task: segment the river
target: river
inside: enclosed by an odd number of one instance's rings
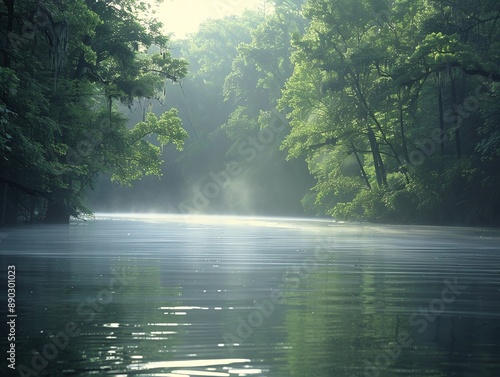
[[[494,229],[384,225],[340,223],[326,220],[210,216],[98,214],[94,220],[73,222],[68,226],[29,226],[0,229],[2,320],[8,327],[2,334],[1,376],[165,376],[169,377],[206,376],[388,377],[500,376],[500,231]],[[8,284],[16,293],[8,306]]]

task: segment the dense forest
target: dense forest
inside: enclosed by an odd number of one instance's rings
[[[133,210],[182,213],[217,213],[326,216],[341,220],[364,220],[380,222],[477,225],[500,225],[500,104],[498,100],[500,76],[500,3],[496,0],[269,0],[265,9],[219,20],[208,20],[189,39],[169,41],[149,2],[136,0],[45,0],[3,0],[0,22],[2,41],[0,52],[0,211],[2,223],[25,221],[57,222],[97,210]]]
[[[132,104],[136,97],[161,97],[166,80],[177,81],[186,74],[186,62],[172,58],[168,48],[168,39],[160,33],[161,24],[152,17],[138,17],[148,13],[148,3],[134,0],[106,1],[89,1],[81,0],[53,1],[5,0],[1,25],[3,40],[0,73],[0,122],[2,126],[0,142],[1,166],[1,210],[3,222],[13,222],[20,218],[32,221],[38,218],[48,222],[68,221],[70,216],[89,212],[85,205],[86,191],[92,188],[100,173],[108,173],[114,181],[127,184],[145,175],[159,174],[161,169],[160,148],[146,139],[146,135],[155,134],[160,144],[175,143],[180,149],[186,135],[176,110],[172,109],[157,117],[152,112],[131,128],[127,128],[127,120],[118,110],[117,103]]]

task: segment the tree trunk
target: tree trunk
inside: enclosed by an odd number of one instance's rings
[[[444,156],[445,152],[445,139],[444,116],[443,106],[442,91],[442,80],[441,75],[438,71],[437,75],[438,77],[437,83],[438,81],[438,102],[439,118],[440,140],[440,146],[441,156]]]
[[[405,161],[408,162],[409,160],[409,154],[407,144],[405,131],[404,126],[404,119],[403,106],[401,92],[400,90],[399,95],[399,116],[400,130],[402,141],[404,156]]]
[[[388,186],[387,179],[387,174],[380,152],[380,146],[378,142],[374,145],[376,145],[376,155],[378,162],[378,166],[380,173],[380,174],[382,181],[382,185],[386,186],[387,187]]]
[[[71,77],[75,80],[79,80],[83,77],[86,66],[87,62],[86,64],[84,53],[80,51],[80,55],[78,59],[78,63],[73,74],[73,77]]]
[[[364,180],[369,190],[370,189],[371,191],[371,186],[367,175],[363,165],[359,157],[356,147],[355,147],[353,142],[351,140],[351,147],[358,163],[361,172]]]
[[[383,169],[383,163],[380,156],[378,144],[376,140],[375,136],[371,127],[368,127],[368,135],[370,143],[372,153],[373,161],[375,169],[377,182],[379,187],[385,184],[386,181],[383,172],[386,169]]]
[[[0,225],[4,225],[6,222],[6,209],[7,199],[8,185],[6,182],[2,182],[1,184],[0,182]]]
[[[458,109],[456,89],[455,80],[453,73],[450,69],[451,90],[452,102],[453,111],[454,115],[454,127],[455,139],[457,159],[461,159],[461,150],[460,129],[461,121],[459,113]]]
[[[6,40],[6,45],[7,47],[4,53],[3,62],[3,67],[10,67],[10,52],[12,48],[10,41],[11,33],[13,32],[14,18],[14,0],[3,0],[4,3],[7,9],[7,17]]]
[[[47,210],[45,216],[45,222],[51,224],[69,224],[70,215],[64,203],[52,201],[48,202]]]

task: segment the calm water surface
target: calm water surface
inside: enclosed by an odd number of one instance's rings
[[[228,217],[100,215],[95,220],[63,226],[42,226],[2,229],[0,236],[2,283],[2,323],[7,319],[7,266],[14,265],[16,273],[16,371],[7,368],[8,362],[2,356],[0,375],[65,376],[256,376],[338,377],[419,376],[500,376],[500,231],[484,229],[346,224],[315,220]],[[3,330],[1,342],[3,355],[7,354],[7,338]]]

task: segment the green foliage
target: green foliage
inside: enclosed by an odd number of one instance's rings
[[[313,210],[342,219],[399,222],[467,223],[489,223],[500,219],[488,208],[499,208],[498,195],[485,194],[498,183],[498,174],[491,169],[492,164],[498,163],[500,146],[497,92],[500,69],[497,57],[500,36],[498,3],[463,2],[415,1],[309,0],[304,8],[304,14],[311,22],[303,35],[295,37],[294,69],[280,100],[280,109],[291,109],[289,115],[291,130],[281,145],[291,159],[305,156],[317,184],[303,203]],[[444,137],[440,142],[440,126]]]
[[[239,17],[233,16],[218,20],[207,20],[200,26],[199,30],[188,39],[175,42],[181,57],[189,62],[189,73],[183,81],[182,88],[172,88],[170,99],[179,110],[185,124],[189,124],[191,137],[187,140],[184,151],[177,160],[183,173],[184,180],[188,186],[197,184],[210,171],[217,172],[224,168],[228,143],[228,139],[220,126],[227,123],[230,115],[234,109],[233,105],[224,100],[223,88],[226,76],[230,74],[232,67],[232,63],[238,54],[237,48],[239,44],[250,40],[250,32],[254,24],[260,22],[260,15],[253,12],[247,12]],[[186,200],[192,200],[192,191],[186,190]]]
[[[187,132],[183,129],[176,108],[163,113],[158,119],[154,113],[148,113],[145,121],[137,123],[131,130],[127,131],[125,137],[126,147],[123,156],[117,161],[118,169],[113,166],[111,180],[126,185],[130,185],[134,181],[140,179],[145,176],[152,175],[161,176],[161,165],[163,161],[160,158],[161,152],[161,148],[144,139],[148,135],[156,135],[158,140],[163,146],[171,143],[175,144],[178,150],[182,150],[184,144],[183,139],[188,136]]]
[[[276,106],[285,82],[292,73],[293,68],[290,58],[292,47],[291,41],[293,33],[302,33],[306,20],[301,17],[300,6],[303,1],[280,3],[269,12],[245,12],[241,16],[206,21],[192,37],[180,43],[182,57],[190,62],[190,71],[183,83],[183,90],[173,100],[185,107],[180,113],[195,131],[186,145],[185,152],[178,158],[187,186],[202,189],[213,177],[213,173],[221,172],[229,163],[236,167],[233,176],[203,210],[207,212],[297,215],[301,213],[300,198],[312,183],[304,162],[299,160],[287,162],[285,153],[278,148],[289,129],[284,113],[277,111]],[[187,190],[185,203],[193,207],[193,189]]]
[[[167,80],[176,81],[186,74],[186,62],[172,57],[168,49],[168,39],[160,33],[160,24],[152,16],[143,16],[150,7],[149,2],[130,0],[115,2],[72,0],[63,3],[55,0],[41,3],[32,1],[16,2],[14,13],[0,20],[0,30],[8,35],[9,49],[2,51],[3,64],[0,68],[0,121],[2,125],[0,144],[2,178],[12,186],[6,205],[6,212],[0,215],[2,222],[15,221],[20,217],[30,220],[63,221],[69,216],[88,211],[84,202],[86,190],[92,188],[99,173],[106,172],[122,183],[128,184],[147,175],[160,175],[160,148],[143,138],[155,134],[162,145],[173,143],[180,149],[187,134],[182,128],[177,112],[173,110],[167,111],[158,118],[149,114],[145,121],[128,131],[125,118],[119,114],[114,101],[119,99],[129,104],[139,97],[160,98]],[[23,203],[32,202],[27,216]],[[151,48],[157,49],[157,53],[146,53]]]
[[[0,20],[0,29],[8,42],[0,54],[0,158],[3,176],[18,183],[16,190],[43,193],[53,201],[72,214],[86,210],[83,198],[101,171],[126,186],[147,175],[162,175],[161,147],[171,143],[181,150],[187,136],[180,119],[187,121],[193,134],[180,161],[188,184],[198,187],[206,171],[222,171],[221,161],[229,158],[242,169],[218,201],[225,206],[230,196],[258,199],[266,209],[288,196],[305,195],[301,201],[307,213],[346,219],[394,222],[485,224],[499,223],[500,104],[497,99],[500,79],[500,2],[493,0],[416,0],[273,0],[270,13],[247,12],[241,16],[207,21],[189,39],[177,43],[181,58],[174,58],[149,1],[131,0],[118,1],[54,0],[42,2],[17,0],[14,15],[7,12]],[[182,88],[174,87],[170,99],[182,111],[170,110],[158,115],[144,111],[144,120],[130,128],[118,109],[118,102],[131,107],[139,97],[164,101],[167,81],[175,83],[188,74]],[[28,210],[11,196],[7,211],[11,220]],[[52,211],[36,203],[40,218]],[[25,192],[22,203],[30,202]]]

